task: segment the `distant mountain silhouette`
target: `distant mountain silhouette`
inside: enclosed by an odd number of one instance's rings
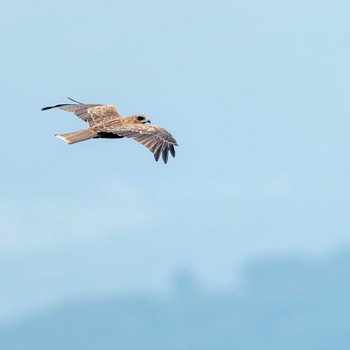
[[[174,292],[165,298],[146,296],[127,296],[68,305],[48,314],[38,316],[0,329],[0,350],[116,350],[176,350],[182,349],[191,350],[294,350],[298,349],[317,350],[329,349],[344,350],[350,349],[350,253],[340,253],[325,261],[314,261],[299,258],[264,260],[253,264],[246,268],[244,287],[237,293],[229,293],[222,295],[209,294],[199,288],[194,278],[190,273],[183,271],[176,275],[174,281]]]

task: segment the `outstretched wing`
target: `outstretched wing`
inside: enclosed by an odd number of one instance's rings
[[[169,151],[174,158],[175,156],[175,150],[174,146],[178,146],[177,142],[169,132],[163,128],[154,125],[150,125],[129,123],[125,123],[123,124],[117,125],[112,128],[108,128],[108,126],[98,128],[98,130],[104,132],[108,132],[119,135],[124,137],[131,138],[139,142],[149,149],[154,155],[155,160],[158,161],[161,154],[163,161],[167,164]]]
[[[69,112],[72,112],[81,119],[89,123],[90,126],[95,126],[101,123],[104,123],[110,119],[115,119],[121,117],[114,106],[110,105],[94,104],[59,104],[54,106],[50,106],[42,108],[43,112],[45,110],[56,108]]]

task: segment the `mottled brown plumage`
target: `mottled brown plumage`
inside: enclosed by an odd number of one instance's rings
[[[78,104],[61,104],[42,108],[43,111],[49,109],[58,108],[68,112],[72,112],[77,116],[89,124],[89,128],[84,130],[74,132],[65,134],[57,134],[56,137],[63,139],[66,143],[71,144],[94,138],[131,138],[139,142],[149,149],[154,155],[156,162],[162,153],[163,162],[167,164],[169,151],[174,158],[175,156],[175,150],[174,146],[177,146],[177,142],[168,131],[158,126],[150,125],[145,125],[151,121],[145,116],[141,114],[135,115],[128,117],[121,117],[114,106],[110,105],[92,104],[83,104],[70,99]]]

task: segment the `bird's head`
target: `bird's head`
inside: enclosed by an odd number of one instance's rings
[[[150,119],[145,116],[146,115],[139,114],[134,116],[133,116],[135,120],[136,123],[144,124],[149,123],[151,123]]]

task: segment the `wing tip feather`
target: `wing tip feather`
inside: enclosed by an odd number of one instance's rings
[[[161,148],[159,148],[155,150],[154,155],[155,160],[158,162],[159,158],[160,158]]]
[[[59,104],[57,105],[44,107],[40,109],[43,111],[51,109],[58,108],[69,105],[71,104]]]
[[[168,162],[168,151],[169,151],[168,147],[164,147],[166,148],[162,151],[162,158],[165,164]]]
[[[174,157],[175,159],[175,153],[176,155],[175,149],[173,144],[170,144],[169,147],[170,152],[173,158]]]
[[[41,111],[49,110],[50,109],[55,108],[52,106],[47,106],[49,107],[45,107],[41,108]]]

